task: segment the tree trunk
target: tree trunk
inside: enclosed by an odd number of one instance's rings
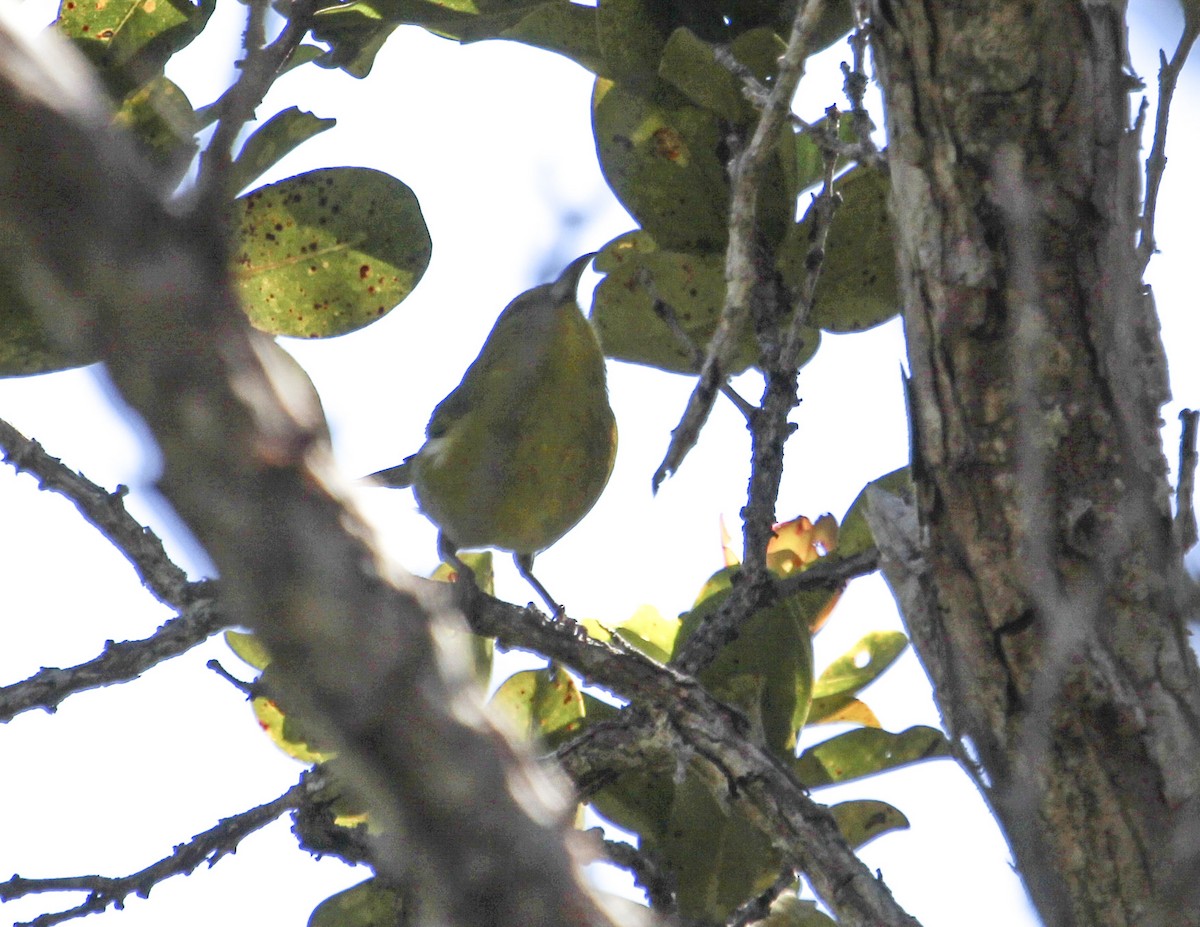
[[[1200,850],[1200,675],[1185,636],[1190,594],[1172,524],[1158,412],[1168,393],[1153,300],[1139,279],[1139,135],[1130,129],[1130,92],[1138,87],[1126,64],[1124,4],[1102,0],[992,2],[875,0],[872,17],[877,67],[885,98],[898,262],[908,341],[921,600],[898,595],[952,735],[978,763],[981,785],[998,816],[1035,903],[1048,925],[1200,924],[1193,890]]]

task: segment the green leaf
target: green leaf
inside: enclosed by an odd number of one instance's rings
[[[525,15],[515,24],[500,31],[496,37],[511,40],[566,56],[592,72],[599,72],[603,65],[597,34],[597,9],[567,2],[547,2],[539,5]]]
[[[699,675],[699,679],[714,696],[746,714],[757,741],[790,759],[798,729],[802,727],[808,712],[813,683],[812,643],[809,629],[810,617],[823,608],[836,591],[812,590],[793,595],[753,614],[745,621],[737,637],[720,649],[710,664]],[[729,595],[731,578],[739,568],[733,567],[717,572],[705,585],[695,607],[684,616],[678,639],[681,646],[707,616],[714,614]]]
[[[824,155],[814,136],[819,137],[824,132],[828,116],[812,124],[811,130],[795,134],[795,151],[798,192],[821,181],[824,175]],[[852,114],[841,114],[838,123],[838,140],[848,143],[856,141],[857,137]],[[839,171],[850,162],[845,158],[839,156],[835,161],[834,172]]]
[[[430,0],[357,0],[327,7],[317,12],[314,30],[315,37],[332,45],[330,55],[317,63],[327,67],[340,67],[357,77],[364,77],[371,69],[375,55],[387,37],[399,25],[417,25],[437,35],[464,43],[492,39],[508,39],[562,54],[593,70],[600,68],[600,55],[596,33],[596,10],[563,0],[510,0],[506,2],[459,3]]]
[[[851,847],[856,850],[882,834],[896,830],[906,829],[910,826],[906,817],[895,807],[883,801],[869,800],[856,800],[837,804],[829,809],[843,835]]]
[[[230,188],[240,192],[303,142],[333,127],[337,121],[332,118],[322,118],[293,106],[277,113],[264,123],[246,140],[232,166]]]
[[[56,26],[60,32],[71,40],[99,70],[102,78],[118,98],[160,75],[167,60],[194,39],[204,27],[215,8],[215,0],[202,0],[197,4],[187,0],[61,0]]]
[[[822,673],[813,686],[813,699],[841,695],[856,694],[876,679],[897,659],[909,642],[903,633],[895,631],[881,631],[867,634],[862,638],[844,655],[831,663]]]
[[[887,210],[887,179],[873,168],[859,166],[842,176],[835,186],[843,200],[836,210],[830,226],[810,320],[811,324],[829,332],[851,332],[870,328],[895,316],[899,310],[892,231]],[[806,274],[805,268],[815,219],[811,209],[802,222],[793,225],[780,250],[778,267],[787,285],[796,291],[803,284]]]
[[[270,657],[266,649],[254,634],[250,633],[227,630],[224,634],[225,641],[237,656],[251,667],[260,671],[264,670],[270,662]]]
[[[599,48],[604,62],[603,76],[626,83],[629,87],[641,87],[653,83],[668,35],[672,26],[666,6],[657,0],[598,0],[596,25]]]
[[[873,486],[894,493],[908,495],[911,491],[911,475],[909,466],[904,466],[869,482],[859,493],[849,507],[841,523],[839,534],[839,543],[836,553],[837,557],[847,557],[864,551],[874,546],[874,540],[866,519],[866,510],[868,503],[868,489]]]
[[[728,786],[703,760],[691,763],[682,782],[676,789],[668,826],[661,838],[643,836],[643,840],[658,856],[674,880],[679,911],[683,917],[708,922],[723,922],[738,906],[768,888],[778,876],[781,862],[768,837],[744,815],[738,806],[717,798],[717,794]]]
[[[810,788],[848,781],[931,758],[950,756],[949,744],[941,731],[925,726],[913,726],[898,734],[872,728],[861,728],[829,739],[804,751],[795,762],[793,769],[800,781]]]
[[[743,95],[740,80],[716,60],[714,47],[699,38],[688,28],[679,28],[672,33],[663,50],[658,69],[658,75],[686,96],[694,104],[709,110],[731,123],[741,123],[753,117],[755,110]]]
[[[403,896],[395,890],[385,886],[377,879],[372,877],[357,885],[329,897],[315,908],[308,921],[308,927],[400,927],[407,922]]]
[[[195,135],[199,128],[197,117],[187,97],[179,87],[167,78],[159,76],[153,79],[125,97],[114,116],[114,123],[129,131],[134,137],[143,156],[166,173],[171,183],[176,184],[181,181],[199,148]]]
[[[328,54],[314,60],[317,65],[326,68],[340,68],[355,78],[364,78],[370,73],[376,56],[384,43],[397,26],[396,22],[385,20],[371,4],[360,2],[350,2],[319,9],[314,16],[312,34],[317,39],[331,46]]]
[[[658,609],[649,605],[643,605],[636,610],[632,616],[614,625],[610,625],[590,619],[583,623],[590,636],[603,641],[610,641],[614,634],[650,658],[662,664],[669,662],[681,624],[679,618],[671,619],[664,617]]]
[[[673,372],[698,373],[693,352],[684,346],[673,329],[656,310],[656,298],[670,308],[675,320],[696,349],[703,352],[718,323],[725,293],[724,257],[716,254],[701,255],[661,250],[647,232],[636,231],[624,234],[605,245],[596,260],[596,270],[606,275],[595,292],[591,318],[597,329],[606,356]],[[746,330],[726,369],[731,375],[742,372],[757,362],[758,348],[753,333]],[[802,365],[815,354],[820,342],[820,330],[807,328],[808,343],[799,360]]]
[[[310,172],[259,189],[236,200],[238,245],[234,277],[248,315],[255,326],[273,334],[303,337],[330,337],[359,329],[383,316],[413,290],[429,263],[431,248],[430,238],[416,197],[404,183],[384,173],[364,168],[329,168]]]
[[[46,334],[33,305],[26,296],[26,286],[36,285],[36,281],[19,281],[12,264],[0,262],[0,377],[14,377],[40,374],[89,364],[99,360],[99,352],[87,346],[65,350]]]
[[[665,833],[674,799],[675,788],[670,771],[656,770],[649,771],[634,770],[622,773],[592,796],[590,803],[594,810],[608,821],[629,832],[639,834],[643,841],[653,840],[655,836]]]
[[[593,128],[600,162],[605,178],[621,203],[663,250],[691,253],[723,253],[727,236],[729,189],[724,166],[717,152],[724,139],[716,115],[687,102],[679,93],[660,84],[642,94],[606,79],[597,79],[593,95]]]

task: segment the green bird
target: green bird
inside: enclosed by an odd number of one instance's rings
[[[591,252],[572,261],[556,281],[525,291],[504,309],[460,384],[434,409],[423,446],[401,464],[371,475],[389,487],[412,487],[420,509],[439,529],[439,550],[458,566],[457,549],[489,547],[513,552],[518,569],[556,614],[562,609],[532,573],[533,556],[559,540],[591,510],[608,482],[616,456],[616,423],[607,395],[604,357],[595,331],[575,300],[581,274],[595,254]]]

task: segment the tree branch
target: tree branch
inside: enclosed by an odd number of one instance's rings
[[[216,826],[175,847],[170,855],[138,872],[123,877],[87,876],[40,879],[23,878],[17,875],[0,884],[0,903],[33,894],[55,892],[89,892],[86,900],[75,907],[58,912],[45,914],[16,927],[51,927],[82,916],[102,912],[111,906],[122,907],[126,898],[133,894],[145,898],[156,885],[175,875],[189,875],[206,862],[210,868],[224,856],[234,853],[242,840],[271,823],[288,811],[298,807],[304,799],[306,788],[303,779],[278,798],[257,807],[222,820]]]
[[[0,688],[0,723],[5,723],[20,713],[37,708],[52,712],[69,696],[91,689],[131,681],[158,664],[188,651],[221,630],[237,623],[210,598],[195,601],[182,614],[167,621],[152,635],[141,640],[106,643],[102,652],[92,660],[67,668],[43,668],[26,679]]]
[[[40,489],[56,492],[71,501],[88,522],[98,529],[126,558],[134,568],[143,584],[161,602],[176,609],[183,609],[206,594],[203,584],[189,582],[185,572],[168,557],[161,541],[150,528],[141,524],[128,513],[123,501],[127,491],[123,486],[111,493],[61,463],[59,459],[49,455],[38,442],[27,438],[8,422],[0,419],[0,449],[4,460],[18,472],[28,473],[38,479]]]
[[[9,244],[0,256],[31,299],[51,336],[91,332],[117,388],[147,424],[163,455],[161,488],[220,570],[223,602],[237,621],[259,632],[279,669],[281,694],[336,750],[380,829],[375,856],[381,878],[417,886],[421,920],[459,926],[523,927],[609,924],[575,868],[552,788],[532,762],[491,727],[443,630],[458,623],[445,594],[418,584],[383,559],[336,469],[313,388],[267,337],[251,330],[229,282],[224,200],[199,198],[185,209],[163,203],[151,173],[141,166],[129,142],[109,126],[102,98],[77,58],[51,36],[25,38],[0,15],[0,109],[9,115],[0,154],[0,236]]]
[[[1166,145],[1169,114],[1180,73],[1200,32],[1200,12],[1193,4],[1184,3],[1185,26],[1175,51],[1170,60],[1160,51],[1159,90],[1152,147],[1145,164],[1146,191],[1142,212],[1138,255],[1143,273],[1157,247],[1154,229],[1158,196],[1167,163]]]
[[[655,490],[669,474],[676,471],[694,444],[711,410],[720,386],[726,377],[725,366],[749,310],[752,292],[760,278],[756,268],[755,248],[758,186],[761,170],[774,149],[778,132],[790,112],[792,100],[804,71],[811,36],[819,20],[824,0],[804,0],[797,9],[787,49],[781,60],[773,87],[745,150],[733,161],[728,250],[726,256],[726,292],[724,306],[696,385],[682,419],[673,431],[668,450],[652,481]]]

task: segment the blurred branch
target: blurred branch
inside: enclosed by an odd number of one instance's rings
[[[54,892],[88,892],[86,900],[72,908],[42,915],[29,922],[13,927],[51,927],[82,916],[103,912],[111,906],[123,907],[124,900],[133,894],[145,898],[155,886],[173,876],[190,874],[203,864],[213,867],[224,855],[233,854],[243,839],[266,826],[303,802],[306,789],[303,780],[272,801],[222,820],[212,828],[175,847],[170,855],[138,872],[122,877],[107,877],[97,875],[42,879],[28,879],[16,875],[0,885],[0,903],[31,895]]]
[[[675,472],[693,446],[711,410],[720,386],[726,379],[725,366],[750,308],[752,292],[760,281],[755,249],[758,191],[761,172],[774,151],[779,130],[790,113],[792,101],[803,73],[811,38],[822,12],[824,0],[804,0],[798,6],[786,51],[781,59],[773,87],[746,147],[732,161],[730,223],[725,272],[726,284],[725,304],[697,382],[681,421],[673,431],[667,452],[653,478],[652,485],[656,489],[670,473]]]
[[[611,840],[605,840],[603,844],[606,853],[613,863],[627,869],[633,874],[636,884],[646,892],[647,899],[652,909],[670,916],[672,921],[677,921],[674,890],[671,879],[663,871],[658,862],[648,852],[629,843]]]
[[[0,155],[0,257],[29,296],[51,336],[93,331],[113,382],[156,439],[164,461],[160,487],[221,572],[222,602],[237,620],[259,633],[280,673],[280,694],[333,748],[380,830],[373,847],[380,877],[415,886],[419,894],[418,922],[513,927],[611,924],[581,881],[556,804],[563,799],[534,764],[488,723],[464,662],[456,663],[445,629],[460,625],[445,593],[419,584],[384,560],[336,468],[313,387],[270,339],[250,328],[230,282],[224,220],[229,204],[214,186],[203,186],[187,208],[162,201],[153,175],[139,161],[128,140],[109,125],[101,95],[76,56],[51,36],[25,37],[0,14],[0,110],[8,114]]]
[[[1181,424],[1180,447],[1180,459],[1176,492],[1176,503],[1175,524],[1181,552],[1186,552],[1197,543],[1198,533],[1194,504],[1196,471],[1199,458],[1197,452],[1197,433],[1200,422],[1200,411],[1185,409],[1179,413]]]

